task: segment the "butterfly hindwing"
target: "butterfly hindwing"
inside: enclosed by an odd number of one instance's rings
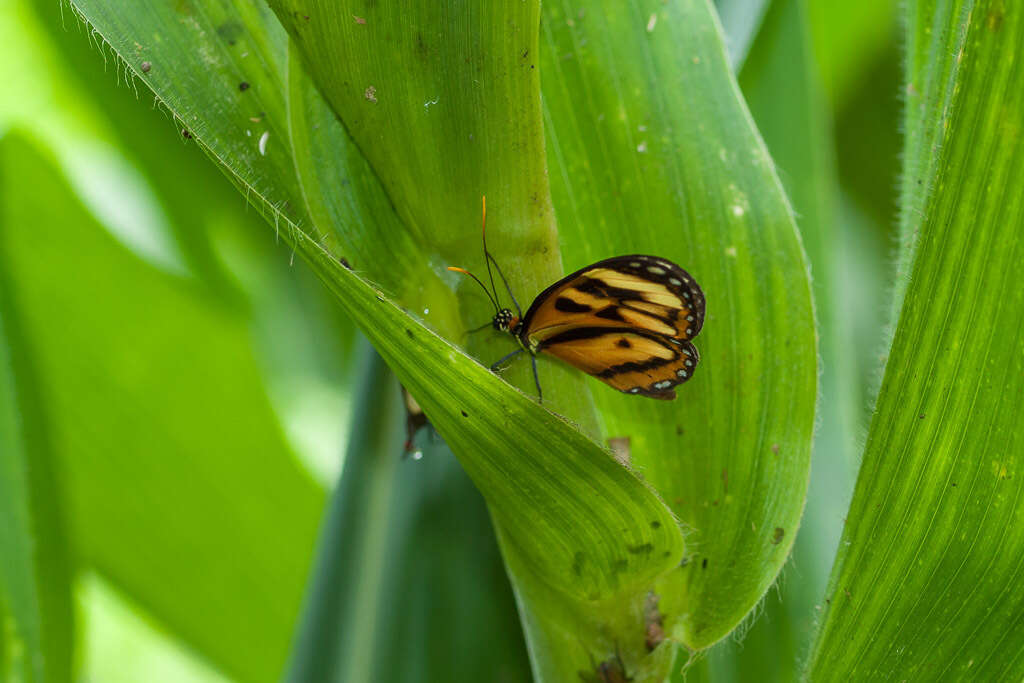
[[[562,332],[550,338],[541,346],[542,350],[588,373],[622,392],[669,400],[675,398],[673,387],[689,379],[699,359],[696,348],[689,342],[617,328],[584,327]]]
[[[689,342],[701,329],[704,316],[704,295],[689,273],[669,261],[654,256],[632,255],[604,260],[567,276],[540,294],[524,317],[520,337],[533,353],[544,351],[589,373],[621,391],[665,399],[675,398],[672,387],[690,378],[698,359],[696,350]]]

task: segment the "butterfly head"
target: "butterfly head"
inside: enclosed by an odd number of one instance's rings
[[[495,315],[492,322],[494,329],[504,332],[515,333],[519,325],[520,319],[509,308],[501,308]]]

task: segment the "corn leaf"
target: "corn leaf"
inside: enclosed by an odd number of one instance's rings
[[[21,190],[17,181],[24,168],[18,157],[29,148],[20,135],[12,133],[0,138],[0,520],[0,620],[4,624],[0,639],[0,678],[38,683],[72,680],[73,622],[70,585],[73,568],[64,528],[60,479],[56,474],[51,429],[32,351],[23,324],[23,315],[12,294],[8,241],[18,224],[6,208],[7,202]]]
[[[242,679],[265,680],[283,668],[293,621],[297,613],[323,493],[293,458],[268,403],[243,318],[199,284],[161,271],[124,248],[85,210],[51,160],[27,143],[16,157],[4,199],[4,262],[26,346],[31,349],[49,417],[48,429],[66,501],[67,528],[83,558],[222,669]]]
[[[594,392],[608,436],[630,436],[633,461],[691,531],[687,561],[658,586],[670,634],[693,649],[705,648],[730,632],[754,606],[774,580],[795,538],[807,484],[816,387],[816,342],[807,269],[791,211],[770,158],[750,118],[728,66],[717,22],[707,1],[693,0],[681,3],[638,5],[594,2],[580,8],[557,3],[544,5],[544,89],[551,174],[566,267],[576,267],[618,253],[654,253],[682,264],[702,285],[708,302],[707,321],[696,343],[703,357],[692,381],[682,387],[678,401],[651,406],[608,391]]]
[[[1024,253],[1024,170],[1022,166],[1024,101],[1016,52],[1024,41],[1024,16],[1015,6],[1000,2],[914,2],[909,4],[906,139],[901,226],[904,236],[902,306],[860,472],[827,596],[829,605],[809,663],[808,676],[814,680],[860,678],[1014,680],[1024,675],[1024,640],[1021,636],[1021,558],[1024,554],[1020,473],[1024,451],[1024,336],[1024,295],[1016,279]]]

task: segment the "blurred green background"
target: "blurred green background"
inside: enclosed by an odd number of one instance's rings
[[[23,348],[46,346],[32,370],[46,395],[44,422],[55,426],[47,442],[33,445],[51,454],[55,500],[67,501],[63,519],[54,521],[75,551],[60,564],[74,575],[73,613],[78,679],[91,681],[272,680],[287,658],[328,492],[336,485],[358,405],[360,372],[368,365],[366,347],[317,281],[267,227],[265,222],[142,87],[126,80],[118,64],[66,8],[47,0],[0,0],[0,125],[4,234],[0,283],[18,315],[3,321],[13,355]],[[826,109],[828,145],[821,162],[837,180],[823,210],[834,212],[840,263],[836,295],[849,341],[853,433],[863,434],[883,362],[895,248],[896,203],[900,148],[901,58],[895,1],[817,2],[771,4],[753,25],[721,3],[726,35],[741,44],[743,31],[755,32],[738,78],[790,195],[799,194],[802,180],[787,174],[784,123],[774,119],[773,101],[799,96],[797,79],[767,80],[769,41],[784,39],[792,6],[807,14],[817,72],[809,82]],[[815,459],[804,522],[791,561],[747,628],[710,651],[693,671],[720,680],[792,680],[808,645],[853,486],[859,442],[828,449],[832,460]],[[505,680],[525,680],[527,671],[513,603],[480,500],[435,501],[428,499],[410,512],[453,521],[474,517],[478,546],[491,548],[471,596],[492,622],[507,625],[494,651]],[[454,573],[430,582],[430,590],[458,590],[472,580]],[[443,464],[433,477],[464,477],[438,447]],[[474,563],[453,549],[452,568]],[[181,443],[204,443],[202,452],[185,453]],[[464,652],[451,642],[433,645],[437,651]],[[165,531],[158,539],[145,533],[153,524]],[[56,307],[63,316],[33,315]],[[47,254],[46,260],[21,258],[26,253]],[[428,435],[420,433],[418,445],[431,448]],[[31,229],[11,230],[22,218]]]

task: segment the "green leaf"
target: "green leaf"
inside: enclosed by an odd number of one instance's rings
[[[402,457],[406,416],[397,381],[377,354],[365,348],[356,417],[343,472],[322,526],[316,573],[308,590],[303,623],[297,636],[288,678],[295,681],[406,681],[528,679],[528,665],[512,597],[483,502],[449,451],[429,428],[423,438],[428,445],[414,457]],[[403,642],[402,657],[394,657],[393,644]]]
[[[479,233],[481,195],[489,197],[489,245],[521,302],[562,276],[545,165],[544,143],[539,100],[538,40],[539,2],[512,0],[451,6],[426,3],[401,8],[353,2],[273,0],[271,4],[302,54],[304,67],[369,163],[410,236],[419,246],[419,260],[438,269],[451,264],[485,273]],[[575,420],[592,435],[597,433],[591,401],[578,374],[556,363],[541,363],[540,377],[548,407]],[[457,327],[441,325],[445,311],[456,310],[450,296],[436,297],[423,315],[431,326],[449,336],[484,323],[495,311],[473,281],[446,273],[448,282],[461,288],[464,322]],[[376,272],[397,266],[387,250],[391,241],[370,233],[369,240],[379,251],[374,265],[352,264],[383,285]],[[528,364],[520,363],[504,374],[507,380],[527,390],[534,383]],[[469,348],[492,361],[504,354],[490,338],[476,336]],[[383,221],[385,236],[394,232],[388,220]]]
[[[399,219],[377,176],[303,68],[294,45],[289,55],[288,103],[289,129],[292,137],[296,168],[309,215],[323,237],[321,241],[329,251],[340,253],[354,268],[371,273],[376,283],[387,291],[393,292],[413,311],[435,310],[430,322],[438,329],[453,334],[461,327],[452,292],[433,270],[424,255],[423,247]]]
[[[823,97],[811,48],[806,2],[802,0],[776,0],[768,11],[739,79],[752,113],[779,168],[779,173],[790,197],[811,265],[821,341],[821,393],[807,506],[789,565],[776,589],[765,596],[762,610],[735,641],[723,642],[709,654],[705,665],[687,672],[688,681],[703,672],[709,681],[788,681],[794,678],[795,663],[805,654],[839,537],[855,474],[852,445],[860,404],[854,355],[842,351],[841,341],[850,339],[854,310],[842,302],[838,263],[851,260],[851,250],[841,251],[837,222],[838,192],[827,103]],[[857,282],[860,296],[867,294],[869,283]]]
[[[903,257],[908,284],[844,534],[827,596],[831,600],[807,670],[811,679],[888,678],[968,678],[978,680],[1012,680],[1024,677],[1024,640],[1020,626],[1024,540],[1021,502],[1024,456],[1024,294],[1017,281],[1024,250],[1020,237],[1024,222],[1024,93],[1019,86],[1019,46],[1024,43],[1024,16],[1009,3],[994,1],[909,4],[908,97],[901,228],[907,239]]]
[[[549,156],[564,257],[569,268],[621,253],[654,253],[676,261],[693,274],[708,297],[708,316],[697,344],[703,358],[693,380],[681,388],[677,402],[653,405],[608,391],[594,392],[608,436],[631,436],[633,462],[690,529],[688,561],[657,588],[669,633],[692,649],[707,647],[730,632],[761,598],[784,563],[798,528],[807,483],[816,388],[815,336],[807,267],[789,208],[772,163],[751,122],[728,66],[720,34],[707,1],[690,0],[666,5],[651,3],[649,12],[632,5],[592,2],[579,10],[556,4],[544,4],[544,87]]]
[[[120,58],[137,87],[139,81],[156,91],[180,123],[183,137],[197,140],[210,155],[225,165],[231,176],[266,205],[296,221],[309,224],[293,164],[285,97],[287,78],[287,37],[265,5],[238,2],[157,4],[132,7],[130,12],[97,0],[82,0],[71,7],[97,31]]]
[[[250,345],[247,318],[200,283],[157,270],[117,243],[79,204],[52,165],[35,153],[22,153],[3,202],[5,226],[23,226],[5,232],[5,269],[14,285],[11,295],[22,315],[25,344],[32,349],[50,420],[50,432],[67,497],[69,529],[85,560],[220,667],[239,678],[262,680],[275,676],[284,665],[293,620],[297,612],[323,494],[292,457],[271,410]]]
[[[72,680],[73,623],[70,585],[72,569],[64,531],[60,482],[54,471],[54,451],[46,407],[31,348],[27,341],[21,313],[12,294],[7,241],[19,225],[8,220],[7,202],[20,191],[18,179],[23,167],[18,158],[29,148],[17,134],[0,137],[0,520],[0,634],[0,679],[33,682]]]
[[[850,338],[844,314],[849,308],[841,304],[837,265],[840,254],[836,227],[837,175],[831,154],[832,140],[827,107],[818,82],[818,73],[811,50],[807,10],[805,0],[776,0],[768,11],[739,79],[752,113],[779,168],[795,213],[812,268],[815,297],[818,307],[822,365],[818,424],[813,450],[814,464],[804,517],[790,562],[789,575],[780,580],[777,589],[765,596],[762,613],[746,628],[741,628],[741,638],[718,645],[701,666],[687,672],[687,679],[704,674],[704,680],[722,681],[733,680],[792,681],[795,664],[806,651],[816,610],[828,578],[855,472],[852,451],[854,427],[859,416],[855,367],[849,354],[841,352],[840,340]]]

